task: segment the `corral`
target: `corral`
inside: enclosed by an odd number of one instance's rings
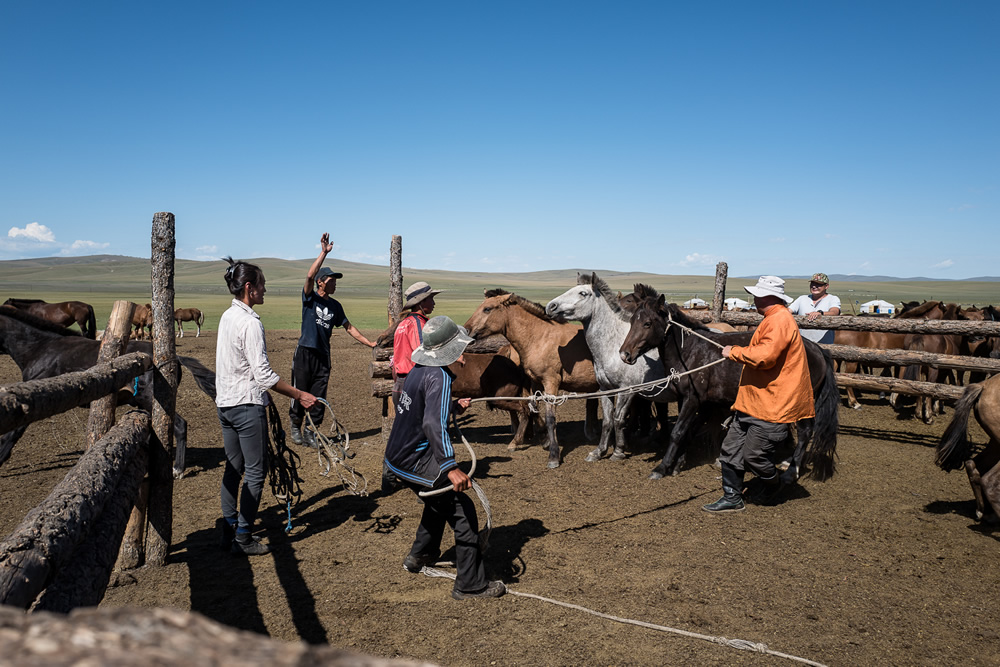
[[[583,437],[583,406],[573,402],[560,409],[559,435],[565,462],[558,470],[546,470],[543,446],[508,453],[507,415],[476,406],[462,428],[480,456],[478,476],[493,505],[494,531],[486,563],[516,591],[534,593],[608,614],[703,634],[764,643],[774,650],[828,664],[995,664],[1000,638],[995,592],[1000,584],[997,533],[976,523],[966,475],[943,473],[933,465],[933,448],[946,424],[903,420],[869,394],[861,411],[841,409],[838,474],[828,483],[805,482],[798,494],[776,507],[752,507],[738,516],[716,517],[699,510],[719,494],[718,470],[706,463],[655,483],[644,478],[663,450],[659,444],[636,444],[625,462],[583,462],[593,444]],[[107,594],[102,606],[166,606],[197,611],[220,622],[287,640],[324,642],[382,656],[401,656],[443,664],[774,664],[777,659],[608,620],[514,595],[495,601],[459,603],[449,599],[449,582],[406,573],[401,566],[419,516],[418,502],[407,492],[357,498],[322,476],[310,450],[299,448],[305,495],[294,511],[292,534],[283,535],[284,509],[273,504],[262,514],[267,537],[277,548],[272,557],[239,561],[218,550],[215,526],[223,461],[213,402],[185,382],[178,393],[178,409],[189,418],[188,475],[174,486],[174,537],[169,566],[129,572]],[[78,458],[87,414],[78,409],[32,426],[0,472],[1,529],[6,535]],[[369,352],[340,333],[334,337],[331,401],[358,454],[354,462],[377,489],[381,450],[380,400],[370,398]],[[278,373],[287,376],[298,332],[268,333],[269,355]],[[178,339],[177,350],[214,367],[215,336]],[[0,383],[18,381],[19,373],[9,358],[0,356]],[[976,425],[972,438],[984,440]]]

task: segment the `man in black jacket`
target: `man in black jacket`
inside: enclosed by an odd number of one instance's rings
[[[478,519],[474,503],[463,491],[471,487],[471,480],[458,468],[447,428],[447,420],[450,411],[452,375],[446,366],[460,360],[465,347],[473,340],[447,316],[438,316],[427,321],[423,328],[423,342],[410,356],[415,365],[406,377],[385,454],[386,467],[416,493],[450,485],[452,489],[441,494],[422,498],[424,510],[414,543],[403,564],[408,571],[415,573],[437,560],[446,522],[455,532],[457,576],[451,597],[459,600],[502,596],[507,590],[502,582],[487,579],[478,540]],[[459,399],[460,411],[468,407],[470,399]]]

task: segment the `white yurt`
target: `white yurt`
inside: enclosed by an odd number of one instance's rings
[[[896,308],[895,305],[880,299],[876,299],[859,305],[860,314],[893,314]]]
[[[731,297],[724,300],[725,309],[732,311],[741,310],[745,311],[754,309],[753,305],[745,300],[739,298]]]
[[[708,308],[709,304],[705,300],[695,297],[690,299],[682,304],[682,307],[686,309],[704,308]]]

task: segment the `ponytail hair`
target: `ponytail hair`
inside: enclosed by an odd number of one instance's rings
[[[256,265],[240,260],[234,260],[229,256],[221,258],[228,262],[229,266],[224,275],[227,286],[231,294],[239,298],[243,296],[244,287],[248,282],[252,285],[258,285],[263,277],[263,271]]]

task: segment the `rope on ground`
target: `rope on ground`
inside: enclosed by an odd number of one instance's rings
[[[654,630],[671,633],[686,637],[707,641],[734,649],[751,651],[783,658],[815,667],[826,667],[821,663],[769,649],[766,644],[753,642],[741,639],[731,639],[724,637],[707,635],[637,620],[620,617],[593,610],[579,605],[563,602],[535,594],[516,591],[508,587],[506,592],[515,596],[534,599],[593,615],[604,619]],[[425,566],[420,570],[422,574],[429,577],[455,579],[457,575],[437,568]]]
[[[337,420],[331,405],[324,398],[317,398],[317,402],[325,406],[329,413],[330,426],[328,434],[323,434],[315,424],[309,411],[305,411],[305,422],[302,427],[311,431],[318,445],[317,455],[321,470],[321,476],[329,476],[331,470],[335,471],[345,489],[356,496],[367,497],[367,479],[352,466],[344,462],[355,457],[355,453],[350,450],[349,435],[341,423]]]

